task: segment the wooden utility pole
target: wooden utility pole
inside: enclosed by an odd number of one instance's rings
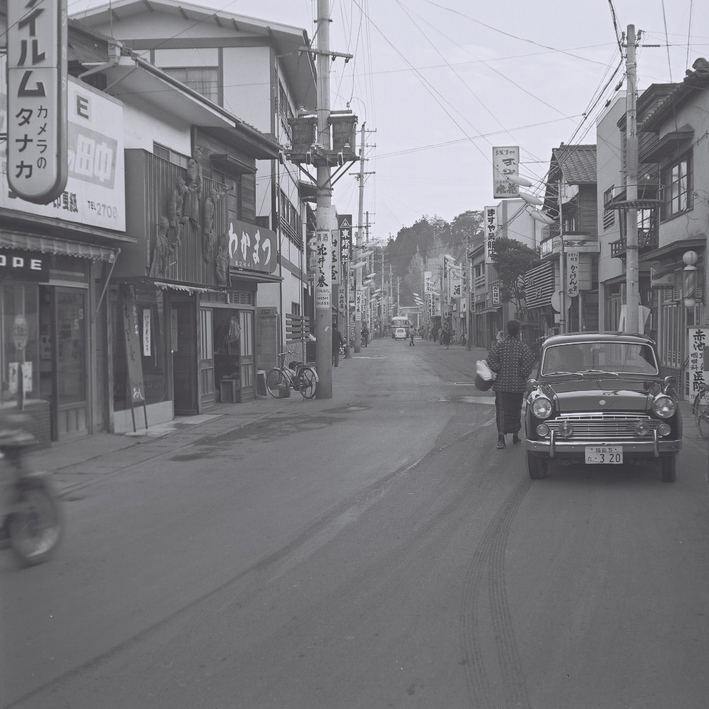
[[[365,135],[365,122],[363,122],[361,128],[360,166],[359,179],[359,200],[355,255],[353,262],[357,261],[363,245],[362,238],[363,211],[364,191],[364,165]],[[361,286],[362,273],[360,269],[355,268],[354,272],[355,286],[355,338],[354,349],[355,353],[360,353],[361,345],[361,321],[363,316],[361,304],[362,299]]]
[[[640,331],[639,314],[640,299],[639,290],[639,267],[637,210],[638,188],[638,160],[637,111],[637,88],[636,37],[634,25],[628,25],[626,41],[626,70],[627,82],[626,105],[626,198],[628,205],[626,227],[626,307],[625,332],[636,333]]]
[[[332,312],[331,295],[332,291],[330,258],[332,245],[330,236],[332,191],[330,166],[328,160],[319,160],[317,167],[316,218],[316,228],[322,238],[326,238],[326,263],[322,266],[328,277],[326,287],[316,288],[315,326],[316,340],[316,361],[319,380],[316,392],[317,399],[332,399]],[[317,141],[326,155],[330,149],[330,31],[329,0],[318,0],[317,36],[318,40],[317,65]]]

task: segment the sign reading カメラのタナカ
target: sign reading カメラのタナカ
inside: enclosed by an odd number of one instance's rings
[[[7,177],[11,188],[21,199],[38,204],[47,204],[63,193],[66,182],[68,169],[67,146],[67,17],[66,0],[36,0],[29,2],[10,0],[7,5]]]

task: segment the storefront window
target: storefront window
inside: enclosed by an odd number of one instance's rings
[[[164,296],[161,290],[150,287],[139,287],[134,288],[138,320],[143,382],[147,406],[153,404],[168,400],[169,392],[167,374],[164,313]],[[118,289],[113,289],[112,294],[114,353],[114,409],[118,411],[130,408],[130,401],[127,396],[128,390],[123,315]]]
[[[0,364],[2,368],[2,383],[0,398],[1,402],[18,401],[18,387],[22,384],[25,399],[39,398],[38,302],[38,288],[36,284],[7,280],[0,287]],[[21,383],[19,377],[20,369],[23,374]]]

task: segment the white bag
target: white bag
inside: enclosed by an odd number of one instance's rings
[[[485,381],[494,381],[496,378],[496,373],[491,370],[489,366],[485,360],[478,360],[476,363],[476,374]]]

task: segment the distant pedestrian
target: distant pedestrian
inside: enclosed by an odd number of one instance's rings
[[[438,342],[437,341],[438,333],[438,327],[436,326],[434,326],[432,330],[432,338],[434,343]]]
[[[365,347],[369,346],[368,345],[369,331],[366,325],[362,325],[361,333],[362,345]]]
[[[414,325],[410,325],[409,328],[410,346],[415,346],[414,342],[415,332],[416,332],[414,327],[412,326]]]
[[[441,342],[447,350],[449,348],[451,335],[450,331],[447,325],[443,327],[441,334]]]
[[[506,448],[505,436],[508,432],[513,434],[512,444],[520,443],[519,433],[521,426],[521,407],[527,379],[532,371],[535,359],[529,347],[519,339],[520,323],[516,320],[510,320],[507,324],[508,336],[494,344],[486,362],[497,375],[493,388],[496,393],[496,419],[498,435],[497,449]]]
[[[332,329],[332,346],[333,366],[338,368],[339,364],[339,359],[340,349],[344,342],[344,339],[341,333],[337,327],[337,323],[333,322]]]

